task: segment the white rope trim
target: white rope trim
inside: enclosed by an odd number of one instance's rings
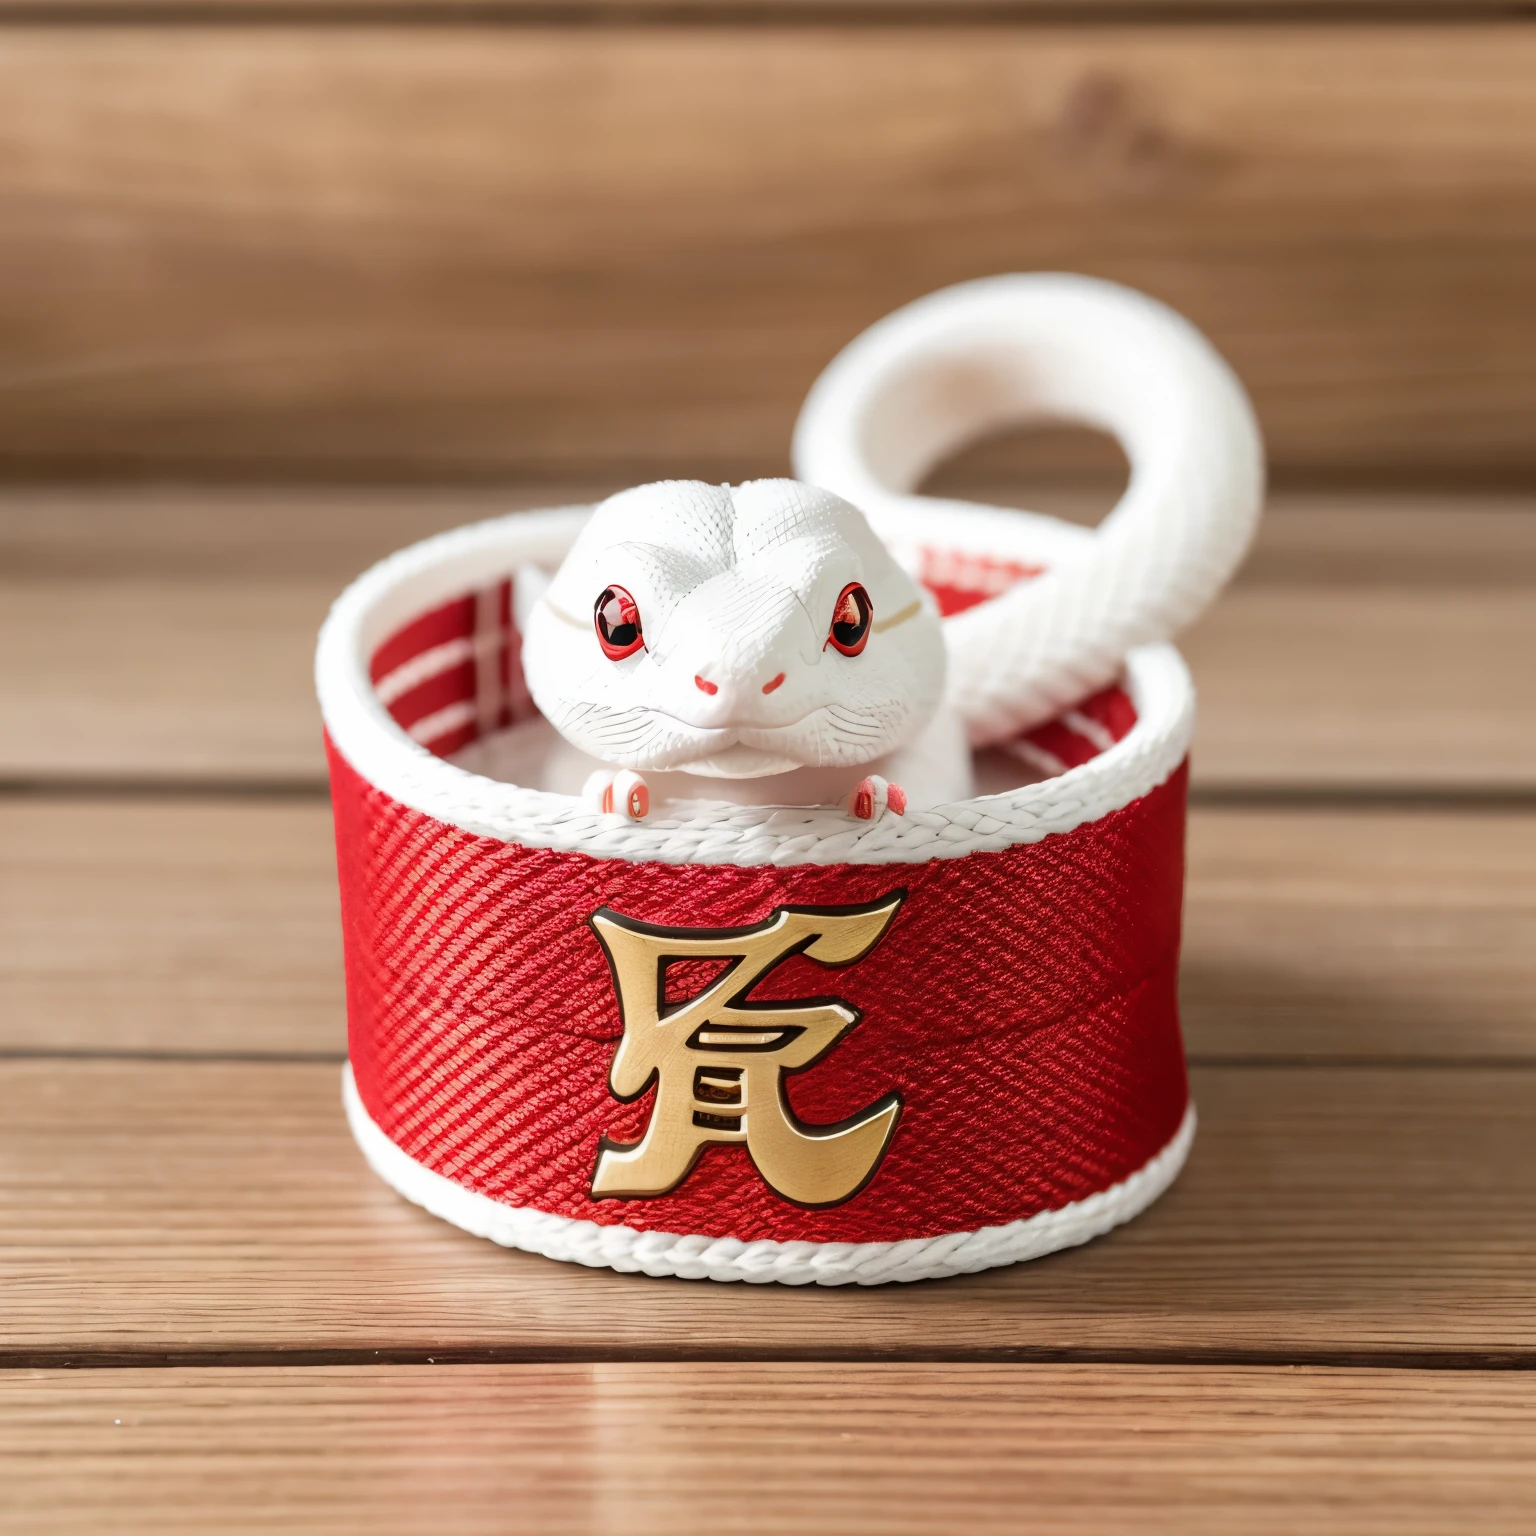
[[[562,558],[591,509],[582,507],[512,515],[448,533],[402,550],[360,577],[339,597],[323,627],[316,659],[316,680],[324,721],[338,750],[361,776],[400,803],[469,832],[532,846],[640,862],[760,865],[922,862],[1029,843],[1100,818],[1163,783],[1186,756],[1193,722],[1193,689],[1183,662],[1170,646],[1145,646],[1129,654],[1124,673],[1139,721],[1123,739],[1094,759],[1045,782],[867,824],[852,821],[838,809],[791,810],[745,806],[636,823],[594,811],[575,796],[548,793],[482,777],[434,756],[400,728],[384,708],[369,677],[369,659],[380,642],[408,621],[445,600],[510,575],[527,562],[553,566]],[[1045,518],[972,507],[945,522],[945,535],[959,551],[1025,560],[1082,547],[1083,531]]]
[[[374,1123],[359,1098],[349,1063],[343,1070],[343,1099],[350,1128],[371,1169],[402,1196],[455,1226],[500,1245],[563,1261],[655,1276],[798,1285],[878,1284],[942,1278],[1024,1261],[1086,1242],[1139,1215],[1169,1187],[1184,1165],[1195,1134],[1196,1114],[1191,1104],[1173,1138],[1146,1164],[1119,1184],[1072,1204],[1004,1225],[896,1242],[870,1243],[754,1242],[608,1226],[500,1203],[431,1171],[405,1153]]]

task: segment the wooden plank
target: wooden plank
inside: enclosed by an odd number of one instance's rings
[[[120,483],[0,487],[0,581],[22,583],[100,579],[324,581],[331,596],[367,567],[406,545],[459,526],[514,511],[593,503],[627,486],[625,480],[518,482],[486,486],[386,485],[351,488],[318,485],[268,486],[138,486]],[[1508,568],[1511,541],[1506,537],[1478,569]],[[1513,498],[1513,507],[1536,511],[1536,498]],[[1529,565],[1536,581],[1535,550]]]
[[[7,337],[0,465],[20,469],[479,474],[538,466],[584,475],[602,463],[710,474],[783,466],[795,408],[818,369],[858,330],[897,304],[950,281],[1015,268],[1082,268],[1159,293],[1211,332],[1253,388],[1277,464],[1288,468],[1529,476],[1536,397],[1536,95],[1536,30],[1519,24],[1353,26],[1318,24],[1088,27],[223,27],[9,28],[0,66],[0,327]]]
[[[1467,1060],[1536,1057],[1536,815],[1196,808],[1192,816],[1182,999],[1187,1044],[1196,1057]],[[275,1055],[344,1053],[345,1028],[329,811],[323,803],[29,799],[0,802],[0,1052],[148,1052]]]
[[[1454,787],[1477,791],[1528,792],[1536,783],[1536,676],[1525,659],[1536,652],[1536,596],[1530,588],[1456,590],[1256,589],[1232,588],[1180,642],[1200,688],[1200,714],[1193,748],[1195,783],[1200,789],[1251,791],[1392,789],[1419,793]]]
[[[483,486],[157,486],[69,484],[0,487],[0,580],[153,577],[324,578],[339,587],[366,567],[406,544],[473,521],[523,509],[591,503],[625,487],[627,480],[520,482]],[[1536,497],[1526,493],[1282,490],[1271,491],[1255,544],[1235,579],[1240,585],[1269,587],[1500,588],[1536,586]],[[963,455],[933,480],[934,493],[1001,507],[1022,507],[1090,526],[1111,509],[1122,484],[1060,479],[1036,465],[1004,481],[970,472]]]
[[[198,579],[52,580],[30,578],[0,583],[0,646],[10,661],[0,678],[0,707],[10,724],[0,748],[0,773],[11,779],[61,781],[168,779],[189,783],[322,785],[324,774],[321,728],[312,683],[314,639],[337,588],[325,580]]]
[[[0,1051],[88,1052],[113,1051],[215,1054],[344,1054],[345,1034],[342,964],[330,814],[324,802],[19,800],[0,801]]]
[[[342,1124],[336,1065],[14,1061],[0,1064],[0,1201],[3,1205],[1,1356],[10,1364],[277,1362],[284,1353],[335,1363],[464,1358],[1051,1358],[1246,1363],[1491,1363],[1536,1360],[1529,1278],[1536,1255],[1536,1131],[1529,1070],[1205,1068],[1194,1075],[1203,1124],[1192,1161],[1178,1185],[1146,1216],[1103,1241],[1044,1261],[932,1285],[820,1291],[657,1282],[551,1263],[473,1239],[405,1204],[368,1172]]]
[[[408,538],[507,506],[570,501],[593,489],[523,487],[504,493],[407,493],[89,496],[83,493],[15,494],[0,504],[0,652],[13,660],[0,676],[0,779],[108,783],[129,779],[321,785],[323,769],[311,678],[312,640],[328,605],[348,576]],[[1199,791],[1463,790],[1529,793],[1536,785],[1536,677],[1524,659],[1536,651],[1536,521],[1527,498],[1488,506],[1430,501],[1289,497],[1265,523],[1249,580],[1240,581],[1186,640],[1202,698],[1193,764]]]
[[[1503,589],[1536,585],[1536,497],[1508,495],[1312,492],[1272,493],[1255,545],[1236,579],[1241,586],[1308,588],[1314,586],[1378,589]]]
[[[1194,1056],[1404,1059],[1530,1058],[1536,1043],[1536,818],[1527,815],[1198,809],[1191,815],[1181,1002],[1187,1047]]]
[[[1336,1532],[1523,1532],[1536,1514],[1536,1385],[1527,1374],[1223,1369],[746,1363],[728,1368],[648,1365],[8,1372],[0,1384],[0,1505],[14,1531],[441,1531],[445,1506],[457,1533],[500,1533],[512,1528],[574,1534],[612,1528],[665,1536],[728,1525],[735,1532],[1018,1532],[1024,1510],[1031,1528],[1073,1534]]]
[[[478,0],[471,6],[456,0],[328,0],[326,19],[452,24],[457,21],[603,25],[790,25],[853,26],[990,24],[1009,22],[1060,24],[1077,20],[1183,25],[1193,20],[1256,22],[1288,20],[1386,22],[1422,18],[1463,23],[1519,17],[1527,13],[1524,0],[1321,0],[1132,0],[966,0],[716,0]],[[171,0],[152,15],[205,20],[306,19],[307,0]],[[145,14],[138,0],[46,0],[43,12],[21,0],[2,0],[0,16],[35,23],[41,16],[68,18],[83,15],[95,24],[117,15],[131,22]]]

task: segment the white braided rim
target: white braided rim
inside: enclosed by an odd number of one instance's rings
[[[852,342],[816,380],[795,427],[795,474],[858,505],[888,542],[922,538],[925,528],[948,527],[956,504],[907,494],[938,462],[988,432],[1031,419],[1076,420],[1101,427],[1119,439],[1133,466],[1129,489],[1078,558],[949,620],[949,694],[977,745],[1005,740],[1054,716],[1114,678],[1132,647],[1171,638],[1206,607],[1240,562],[1256,526],[1263,493],[1263,451],[1257,423],[1240,382],[1203,336],[1174,311],[1130,289],[1077,275],[1029,274],[983,279],[939,291],[887,316]]]
[[[322,630],[316,660],[317,687],[325,724],[337,749],[361,776],[401,804],[472,833],[533,846],[639,862],[762,865],[923,862],[1034,842],[1104,816],[1164,783],[1187,753],[1193,718],[1193,689],[1181,658],[1169,645],[1143,646],[1125,660],[1125,684],[1137,712],[1138,722],[1121,740],[1086,763],[1042,782],[863,825],[835,809],[745,808],[637,823],[591,811],[575,796],[553,794],[483,777],[436,756],[410,738],[383,707],[368,677],[373,650],[398,627],[439,603],[510,574],[526,563],[557,565],[591,509],[579,507],[517,514],[456,530],[402,550],[365,573],[340,596]],[[943,546],[968,554],[1047,565],[1069,559],[1092,535],[1045,517],[971,507],[944,522]]]
[[[739,1239],[647,1231],[621,1225],[608,1226],[500,1203],[429,1170],[398,1147],[367,1114],[348,1066],[343,1071],[343,1098],[349,1126],[372,1171],[402,1196],[452,1225],[501,1245],[562,1261],[660,1277],[800,1285],[880,1284],[942,1278],[1025,1261],[1087,1242],[1134,1218],[1168,1189],[1182,1168],[1193,1141],[1197,1117],[1191,1104],[1173,1138],[1141,1168],[1119,1183],[1072,1204],[1003,1225],[896,1242],[836,1243]]]

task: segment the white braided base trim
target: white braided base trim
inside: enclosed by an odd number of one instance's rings
[[[1120,1183],[1073,1204],[1004,1225],[897,1242],[837,1243],[754,1241],[638,1230],[627,1226],[609,1226],[502,1204],[431,1171],[405,1153],[374,1123],[359,1098],[349,1063],[343,1071],[343,1100],[351,1130],[371,1169],[402,1196],[455,1226],[504,1246],[567,1262],[659,1277],[799,1285],[877,1284],[942,1278],[1024,1261],[1086,1242],[1137,1216],[1171,1185],[1185,1162],[1195,1134],[1196,1114],[1191,1104],[1176,1134],[1151,1160]]]

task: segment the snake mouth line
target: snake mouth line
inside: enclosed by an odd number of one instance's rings
[[[656,766],[658,771],[697,771],[712,777],[754,777],[809,766],[800,755],[789,750],[786,738],[826,709],[821,705],[794,720],[778,726],[731,725],[715,728],[695,727],[661,710],[652,711],[653,715],[669,723],[684,737]]]
[[[819,715],[828,712],[829,705],[821,705],[790,721],[774,724],[728,721],[718,726],[700,726],[657,708],[647,707],[646,712],[652,716],[698,736],[711,738],[711,744],[715,746],[731,745],[745,733],[760,735],[792,731]],[[716,739],[731,736],[732,743]]]
[[[825,765],[813,722],[836,715],[836,707],[823,704],[790,721],[775,725],[734,724],[717,727],[700,727],[655,707],[643,708],[644,725],[638,723],[642,710],[633,713],[629,739],[643,737],[648,742],[645,767],[652,772],[696,772],[711,777],[754,777]],[[586,749],[601,757],[604,744],[611,749],[613,744],[595,742]]]

